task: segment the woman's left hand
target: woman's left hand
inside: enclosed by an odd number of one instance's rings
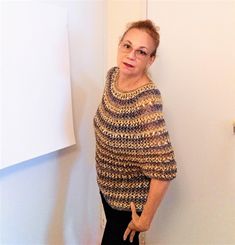
[[[149,225],[147,221],[141,216],[140,216],[136,213],[136,209],[134,204],[132,201],[131,203],[132,219],[128,225],[124,233],[123,239],[126,240],[126,239],[130,233],[130,242],[133,242],[133,239],[135,235],[136,231],[141,232],[147,231],[149,229]]]

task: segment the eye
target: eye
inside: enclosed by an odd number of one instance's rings
[[[131,49],[131,45],[127,43],[124,43],[123,46],[123,48],[127,50]]]
[[[142,56],[147,56],[147,53],[145,51],[141,50],[136,50],[137,53]]]

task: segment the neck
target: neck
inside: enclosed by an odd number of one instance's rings
[[[150,81],[145,73],[137,76],[128,76],[121,74],[119,74],[119,76],[117,80],[118,87],[122,90],[126,90],[125,91],[136,89],[141,86],[144,85]]]
[[[129,84],[133,84],[133,85],[137,83],[139,83],[137,82],[144,78],[145,75],[143,74],[135,76],[131,76],[125,75],[120,74],[119,76],[119,80],[118,78],[119,82],[123,83],[121,82],[124,82]]]

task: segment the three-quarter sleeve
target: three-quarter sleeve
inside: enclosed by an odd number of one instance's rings
[[[173,147],[171,143],[170,138],[163,115],[161,95],[159,89],[155,89],[148,95],[148,99],[145,98],[146,103],[143,105],[143,109],[141,115],[141,119],[143,124],[142,131],[141,146],[142,144],[142,153],[141,168],[144,175],[150,178],[155,178],[161,180],[171,180],[175,178],[177,170]]]

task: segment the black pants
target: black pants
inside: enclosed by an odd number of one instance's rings
[[[101,245],[126,245],[130,244],[135,245],[139,245],[139,232],[136,232],[132,243],[129,242],[129,235],[126,240],[126,241],[123,240],[123,236],[126,229],[128,225],[132,218],[131,217],[131,212],[129,211],[122,211],[116,210],[110,207],[104,198],[102,194],[100,192],[101,196],[103,205],[106,218],[107,221],[104,232]]]

